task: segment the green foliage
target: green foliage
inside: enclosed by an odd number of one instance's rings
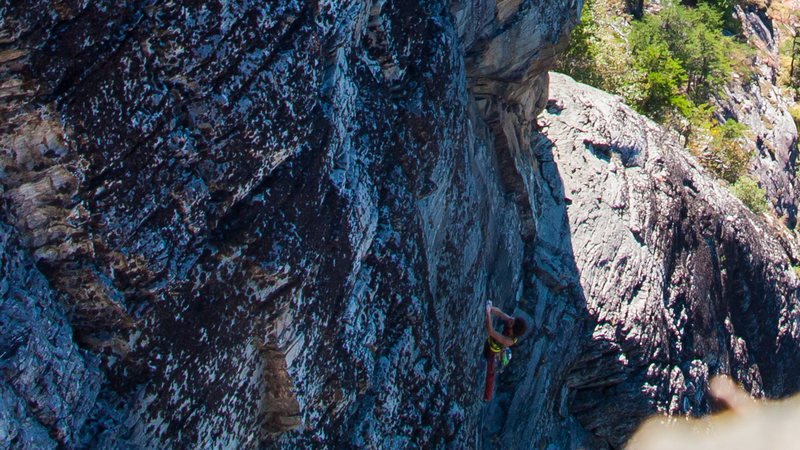
[[[797,28],[790,25],[800,22],[800,11],[796,11],[794,7],[789,4],[777,3],[770,7],[770,15],[777,24],[778,30],[780,31],[779,48],[779,54],[780,68],[778,80],[779,84],[789,88],[792,96],[797,100],[800,95],[800,45],[800,41]]]
[[[700,154],[709,146],[712,139],[710,130],[719,125],[714,116],[716,109],[707,103],[696,104],[682,95],[671,99],[671,103],[677,112],[677,117],[672,117],[666,124],[682,134],[686,139],[686,144],[690,151],[703,160]]]
[[[732,70],[732,62],[739,71],[748,71],[748,50],[724,34],[726,11],[733,7],[733,0],[718,0],[689,7],[676,3],[668,4],[662,10],[635,22],[630,15],[619,14],[625,7],[614,0],[588,0],[584,6],[581,19],[571,36],[570,46],[557,69],[580,81],[619,95],[640,112],[664,123],[677,113],[688,118],[686,114],[694,105],[707,103],[711,94],[719,94]]]
[[[644,47],[636,56],[637,65],[647,74],[645,88],[646,95],[643,100],[638,106],[640,111],[656,119],[663,119],[665,109],[674,103],[686,107],[685,98],[681,99],[679,94],[681,87],[686,80],[686,74],[679,61],[671,57],[669,49],[665,43],[661,42]]]
[[[728,49],[736,47],[731,38],[722,34],[722,12],[706,4],[701,4],[694,9],[677,4],[673,4],[633,25],[629,38],[629,43],[636,65],[648,74],[648,95],[640,106],[642,112],[660,117],[673,106],[672,98],[681,92],[694,103],[704,103],[711,94],[719,93],[719,89],[724,85],[731,71]]]
[[[789,112],[794,121],[794,122],[796,126],[800,131],[800,104],[795,104],[789,108]]]
[[[715,109],[707,103],[704,103],[697,105],[684,97],[682,101],[673,100],[673,105],[675,105],[681,115],[687,119],[692,129],[697,130],[710,130],[717,122],[712,118],[714,113]]]
[[[624,13],[625,5],[616,0],[586,0],[580,23],[573,32],[569,48],[558,69],[580,81],[621,96],[638,111],[680,132],[687,140],[687,145],[709,171],[729,182],[739,197],[755,211],[766,208],[763,192],[751,178],[744,177],[752,152],[742,138],[747,128],[732,119],[721,123],[716,120],[711,98],[723,95],[722,90],[734,70],[745,78],[750,75],[752,50],[726,35],[740,31],[730,13],[738,0],[708,0],[691,7],[665,0],[660,11],[638,20]],[[800,120],[800,107],[795,114]]]
[[[570,36],[570,45],[556,69],[572,77],[578,81],[621,96],[630,104],[637,104],[643,100],[646,75],[643,71],[634,66],[627,42],[626,36],[630,28],[629,17],[616,13],[624,8],[624,4],[615,0],[589,0],[584,4],[580,21]]]
[[[747,127],[733,120],[727,120],[724,124],[713,124],[709,131],[712,138],[707,151],[706,167],[718,176],[731,183],[735,183],[745,173],[752,154],[741,139]]]
[[[703,3],[705,3],[719,11],[721,15],[721,25],[723,29],[728,31],[731,35],[739,35],[742,31],[741,22],[733,17],[734,9],[735,5],[743,3],[739,0],[708,0]]]
[[[755,213],[759,214],[767,210],[767,206],[766,195],[764,189],[760,188],[755,180],[748,176],[741,176],[731,188],[732,193],[737,197],[748,207]]]
[[[688,148],[710,172],[732,184],[747,172],[747,167],[752,157],[752,151],[744,139],[744,133],[749,129],[745,126],[732,119],[720,123],[713,117],[714,109],[706,104],[690,107],[684,114],[688,119],[690,133],[685,133]]]
[[[597,73],[595,62],[597,55],[597,50],[592,42],[597,30],[592,0],[588,0],[584,4],[579,22],[573,30],[570,36],[570,44],[558,68],[562,72],[571,76],[578,81],[595,86],[599,85],[601,81]]]

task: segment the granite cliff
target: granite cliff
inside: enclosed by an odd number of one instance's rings
[[[400,446],[411,443],[475,445],[482,407],[477,396],[482,376],[482,307],[487,296],[509,311],[542,274],[551,286],[563,286],[559,259],[544,269],[536,256],[537,221],[533,168],[510,152],[524,153],[532,121],[546,102],[546,72],[578,17],[578,3],[492,2],[308,2],[104,3],[44,1],[3,6],[3,219],[20,236],[14,250],[29,268],[34,262],[54,294],[30,294],[69,319],[76,343],[61,342],[87,369],[79,397],[96,407],[76,409],[73,432],[62,436],[42,403],[25,391],[16,391],[24,410],[8,419],[49,433],[53,445],[77,446],[106,439],[125,440],[136,446],[312,445]],[[571,330],[569,314],[582,300],[542,289],[546,298],[529,305],[561,305],[537,314],[538,325]],[[564,374],[563,357],[575,352],[569,341],[544,340],[535,351],[549,356],[543,365]],[[59,351],[33,353],[32,342],[9,330],[9,342],[24,341],[16,354],[49,366],[67,362]],[[564,403],[561,384],[547,370],[530,374],[547,404]],[[547,429],[541,439],[561,440],[563,418],[544,407],[535,415]],[[58,379],[34,378],[34,390],[67,390]],[[62,417],[68,417],[73,398],[49,397]],[[543,251],[554,258],[570,250],[556,244]],[[5,442],[28,442],[21,432],[7,432]],[[30,316],[31,328],[52,322]]]
[[[714,181],[680,143],[679,136],[636,114],[618,99],[559,74],[551,74],[551,102],[539,121],[542,131],[539,147],[552,152],[570,202],[567,211],[578,270],[593,328],[567,379],[567,385],[573,390],[569,408],[592,434],[615,446],[621,446],[637,422],[656,410],[663,413],[701,415],[711,412],[707,379],[717,373],[730,374],[754,396],[782,397],[800,389],[798,346],[800,337],[798,279],[781,241],[791,233],[781,224],[753,214],[724,187]]]
[[[13,447],[349,446],[366,447],[619,446],[642,417],[657,412],[704,414],[709,408],[704,384],[711,373],[731,373],[754,393],[780,396],[797,390],[797,277],[766,219],[754,216],[688,158],[676,140],[611,97],[554,74],[551,95],[548,74],[580,12],[581,2],[485,1],[205,2],[201,3],[40,1],[0,6],[0,180],[2,184],[1,381],[0,443]],[[490,404],[482,404],[483,304],[487,298],[531,323]]]
[[[798,181],[796,176],[798,135],[796,126],[789,111],[791,99],[785,98],[778,83],[780,67],[779,45],[781,28],[775,25],[766,8],[751,5],[735,7],[736,17],[741,20],[743,33],[746,37],[748,45],[754,51],[748,61],[752,71],[749,76],[741,77],[737,75],[731,80],[715,101],[719,108],[721,118],[732,118],[747,126],[746,140],[753,154],[748,170],[765,190],[775,214],[785,218],[787,225],[793,229],[797,221]],[[797,250],[791,252],[796,255]]]

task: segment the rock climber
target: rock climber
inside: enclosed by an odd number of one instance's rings
[[[504,350],[509,351],[507,348],[515,345],[519,338],[523,336],[527,330],[527,324],[524,319],[519,317],[515,318],[508,315],[498,308],[493,306],[491,301],[487,301],[486,308],[486,325],[488,334],[488,338],[484,346],[484,356],[487,362],[487,367],[485,383],[484,401],[488,402],[492,399],[494,388],[496,371],[499,361],[503,356]],[[498,315],[504,321],[504,327],[502,333],[497,332],[492,325],[492,314]]]

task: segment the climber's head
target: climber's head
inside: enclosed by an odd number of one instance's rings
[[[526,323],[524,319],[520,317],[515,317],[512,326],[512,332],[514,337],[520,337],[525,334],[528,328]]]

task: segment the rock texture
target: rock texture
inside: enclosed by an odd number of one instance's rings
[[[102,390],[128,400],[118,434],[138,446],[355,445],[373,447],[417,444],[471,446],[497,432],[474,433],[486,416],[476,394],[481,389],[483,326],[480,309],[487,296],[512,312],[519,297],[537,296],[521,304],[538,328],[574,330],[564,339],[533,337],[526,348],[546,369],[523,374],[542,407],[529,411],[523,399],[514,414],[538,424],[534,441],[565,442],[567,415],[560,381],[580,330],[572,326],[582,299],[572,293],[578,284],[567,241],[547,243],[550,227],[541,225],[536,198],[536,171],[527,148],[532,121],[546,102],[546,72],[577,19],[580,3],[396,1],[297,2],[289,0],[258,5],[241,1],[200,3],[40,1],[2,6],[3,136],[3,183],[6,217],[67,309],[78,343],[98,355],[110,383]],[[72,445],[48,422],[40,422],[55,444]]]
[[[710,412],[707,385],[710,374],[729,373],[755,396],[781,397],[800,389],[800,360],[797,351],[800,340],[800,303],[798,299],[798,280],[787,255],[775,235],[781,231],[750,212],[723,187],[713,181],[679,143],[679,138],[633,112],[616,98],[559,74],[551,74],[550,104],[539,120],[542,133],[537,146],[540,152],[552,152],[570,202],[567,211],[581,284],[594,327],[566,382],[571,391],[569,409],[593,435],[615,447],[621,446],[638,421],[656,410],[664,413],[701,415]]]
[[[776,81],[780,69],[779,52],[779,29],[774,26],[765,9],[749,6],[735,6],[736,17],[741,21],[743,33],[746,37],[748,46],[755,50],[748,61],[753,75],[746,78],[735,77],[726,87],[722,98],[716,99],[723,117],[734,119],[748,127],[747,140],[754,154],[748,171],[758,180],[759,184],[766,192],[775,213],[779,216],[785,216],[788,225],[793,229],[797,219],[798,190],[797,169],[797,149],[798,133],[794,122],[788,110],[789,105]]]
[[[4,251],[0,337],[4,378],[0,438],[20,446],[105,446],[112,440],[136,447],[495,447],[562,447],[618,445],[640,417],[658,411],[703,413],[708,408],[702,385],[708,373],[730,370],[754,391],[779,396],[796,388],[796,277],[761,223],[682,155],[669,136],[604,95],[572,85],[585,99],[558,90],[546,134],[539,133],[536,117],[548,103],[547,71],[576,21],[581,2],[388,0],[324,2],[100,2],[40,0],[0,5],[0,173]],[[507,311],[528,318],[532,332],[521,341],[490,405],[480,402],[484,364],[480,354],[485,335],[482,308],[487,297]],[[606,191],[600,175],[617,169]],[[651,180],[663,171],[663,186]]]
[[[99,369],[98,358],[78,348],[73,340],[72,331],[54,292],[33,264],[33,260],[21,247],[17,232],[3,223],[0,227],[0,295],[3,300],[0,304],[0,417],[0,445],[4,448],[55,448],[55,441],[70,447],[81,445],[87,433],[80,432],[85,428],[96,434],[100,431],[90,423],[95,408],[103,379]]]

